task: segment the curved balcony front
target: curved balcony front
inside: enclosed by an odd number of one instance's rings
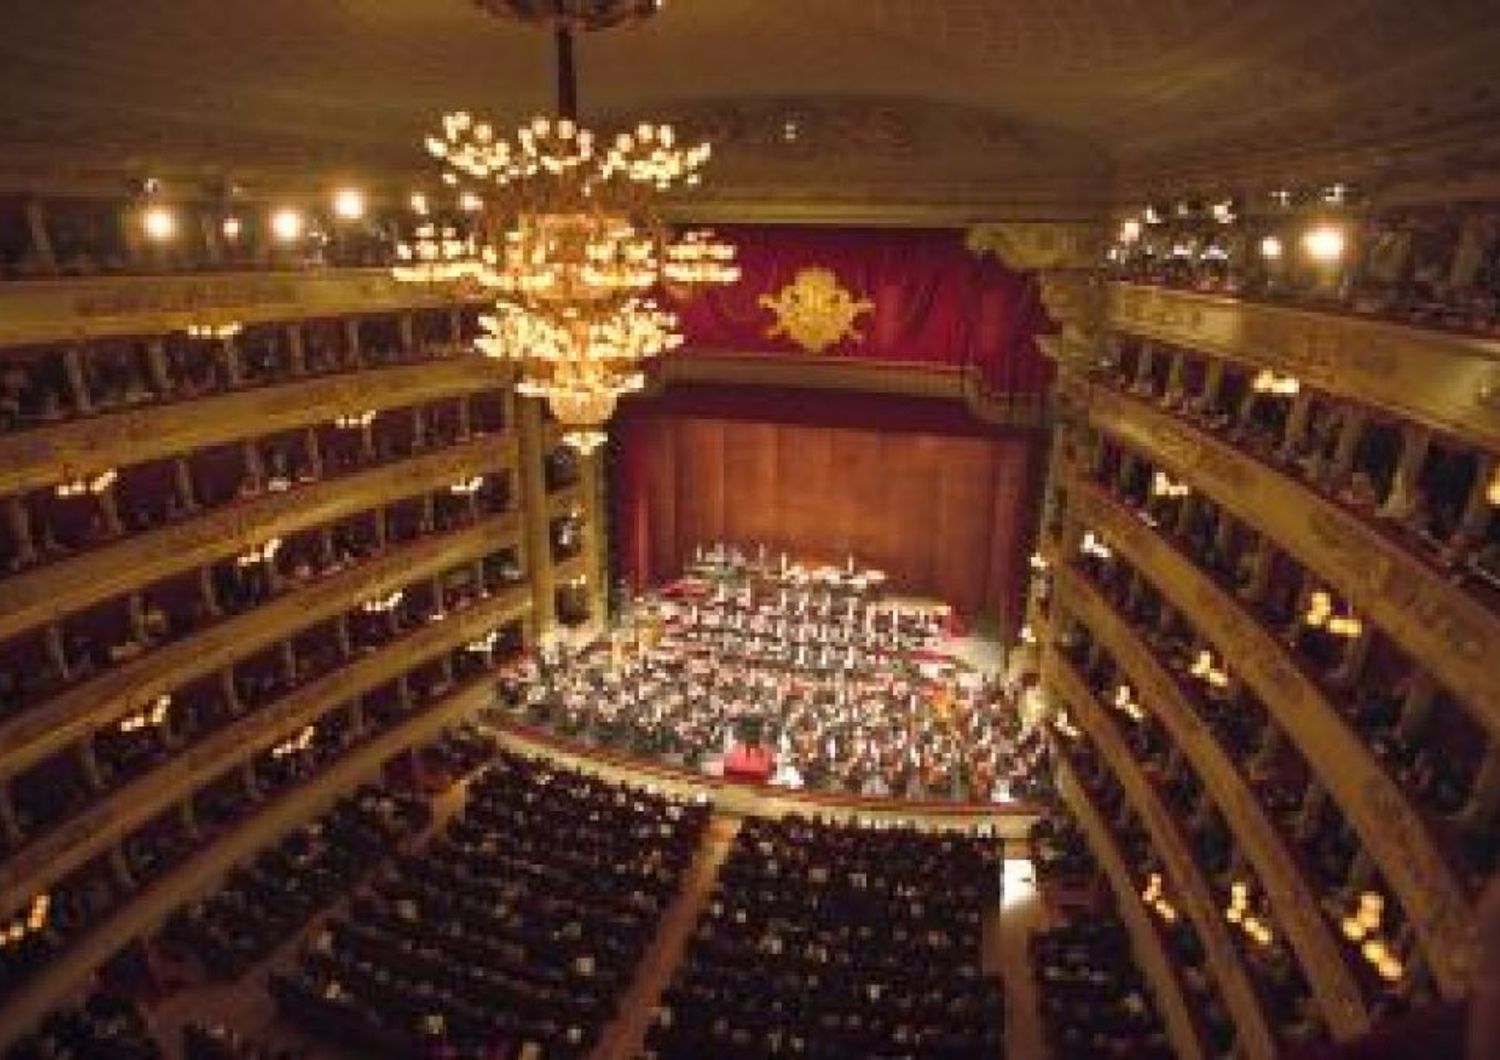
[[[1058,567],[1055,584],[1057,595],[1074,617],[1082,621],[1128,675],[1141,701],[1158,719],[1201,779],[1260,881],[1275,916],[1301,964],[1326,1023],[1337,1039],[1353,1038],[1369,1029],[1370,1021],[1359,986],[1343,956],[1330,924],[1321,914],[1316,893],[1299,871],[1298,859],[1276,823],[1268,815],[1236,760],[1182,693],[1172,676],[1095,589],[1068,567]],[[1055,666],[1066,675],[1064,683],[1083,691],[1069,663],[1050,651],[1044,672]]]
[[[1396,892],[1414,924],[1437,985],[1445,996],[1460,997],[1467,987],[1467,945],[1473,912],[1459,879],[1416,806],[1281,643],[1242,604],[1097,485],[1075,478],[1069,483],[1070,514],[1080,525],[1101,534],[1135,568],[1149,577],[1160,593],[1211,639],[1218,654],[1240,673],[1307,759],[1326,764],[1319,776]]]

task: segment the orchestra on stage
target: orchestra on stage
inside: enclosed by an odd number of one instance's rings
[[[506,700],[527,720],[567,738],[731,778],[864,796],[993,803],[1024,797],[1025,778],[1040,752],[1040,739],[1023,728],[1017,709],[1020,689],[997,674],[978,670],[951,652],[951,610],[944,604],[888,597],[880,571],[800,564],[719,544],[699,551],[685,578],[639,599],[611,634],[570,650],[553,646],[521,661],[501,681]]]

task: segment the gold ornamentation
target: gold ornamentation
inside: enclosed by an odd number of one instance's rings
[[[985,223],[973,226],[966,232],[965,243],[971,252],[979,255],[992,254],[1010,268],[1021,271],[1044,270],[1072,270],[1093,271],[1098,269],[1108,242],[1103,226],[1094,222],[1014,221]]]
[[[874,309],[874,303],[865,299],[857,299],[842,286],[832,270],[820,267],[799,269],[791,283],[774,295],[762,295],[757,302],[777,316],[777,322],[764,332],[767,338],[787,337],[808,352],[819,354],[846,338],[860,342],[863,337],[855,325],[857,317]]]

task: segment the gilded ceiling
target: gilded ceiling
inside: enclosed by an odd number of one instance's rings
[[[710,184],[721,202],[940,198],[983,206],[997,194],[1042,203],[1101,189],[1112,172],[1128,180],[1215,170],[1229,158],[1271,173],[1293,160],[1358,148],[1378,162],[1434,138],[1461,144],[1500,133],[1500,0],[675,0],[645,25],[590,36],[579,46],[584,111],[598,115],[667,117],[713,134],[722,147]],[[464,107],[516,118],[550,108],[550,43],[534,30],[493,20],[462,0],[0,0],[0,165],[14,173],[63,166],[80,173],[118,168],[367,175],[426,171],[416,143],[438,113]]]

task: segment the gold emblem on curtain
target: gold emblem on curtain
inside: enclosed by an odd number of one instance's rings
[[[832,270],[820,267],[799,269],[792,282],[773,295],[760,295],[759,304],[773,312],[777,319],[764,333],[767,338],[787,337],[807,352],[819,354],[846,338],[858,341],[864,338],[855,325],[857,317],[874,309],[874,303],[865,299],[858,299],[842,286]]]

